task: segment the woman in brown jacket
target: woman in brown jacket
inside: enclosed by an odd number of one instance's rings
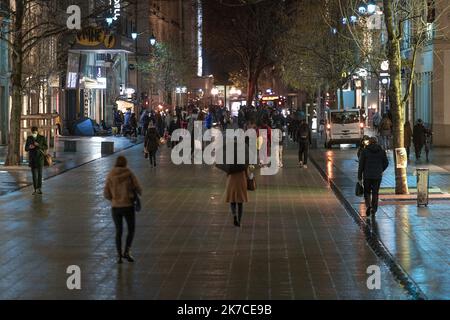
[[[248,202],[247,179],[248,175],[247,170],[247,166],[243,165],[236,165],[233,173],[227,174],[226,193],[226,203],[230,204],[231,209],[234,219],[234,224],[236,227],[240,227],[240,225],[243,213],[243,204]]]
[[[131,170],[127,168],[127,159],[122,156],[118,156],[115,166],[109,174],[106,180],[106,184],[104,190],[104,197],[112,202],[112,215],[116,228],[116,246],[118,254],[118,263],[122,264],[122,258],[124,258],[130,262],[134,262],[134,258],[131,256],[130,251],[135,231],[135,217],[134,198],[135,192],[142,195],[142,189],[136,177]],[[128,230],[125,250],[122,255],[122,244],[123,222],[124,217],[126,221]]]

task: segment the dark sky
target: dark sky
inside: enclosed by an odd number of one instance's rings
[[[222,83],[228,80],[228,73],[233,70],[240,68],[236,63],[235,58],[223,55],[220,50],[215,47],[213,37],[210,35],[214,35],[215,29],[219,25],[215,19],[219,19],[217,11],[222,12],[227,9],[216,0],[208,0],[203,2],[204,18],[204,71],[205,75],[214,74],[216,82]]]

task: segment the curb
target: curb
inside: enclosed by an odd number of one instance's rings
[[[84,163],[75,166],[61,171],[56,174],[48,176],[47,178],[43,179],[43,181],[46,181],[68,172],[72,170],[77,169],[83,166],[87,165],[104,158],[107,158],[116,154],[127,150],[138,146],[142,144],[144,142],[140,142],[135,144],[134,145],[128,146],[111,154],[106,155],[96,159],[93,159]],[[9,191],[0,195],[0,199],[3,196],[16,192],[29,187],[32,186],[32,183],[20,187]]]
[[[338,199],[355,222],[364,234],[367,242],[375,254],[382,260],[392,273],[395,279],[403,288],[410,297],[414,300],[429,300],[426,296],[414,281],[395,259],[383,243],[376,232],[372,232],[370,221],[369,224],[353,207],[332,179],[329,179],[327,174],[314,158],[310,156],[309,158],[324,180],[328,183]]]

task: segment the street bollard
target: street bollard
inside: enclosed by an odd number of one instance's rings
[[[427,168],[419,168],[415,171],[417,171],[417,205],[418,207],[423,206],[428,206],[429,202],[429,169]]]
[[[114,153],[114,142],[104,141],[102,142],[101,143],[101,154],[104,155],[109,155]]]

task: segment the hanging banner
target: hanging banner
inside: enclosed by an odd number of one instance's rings
[[[397,148],[395,149],[396,161],[396,168],[399,169],[406,169],[408,164],[407,153],[406,149],[404,148]]]

